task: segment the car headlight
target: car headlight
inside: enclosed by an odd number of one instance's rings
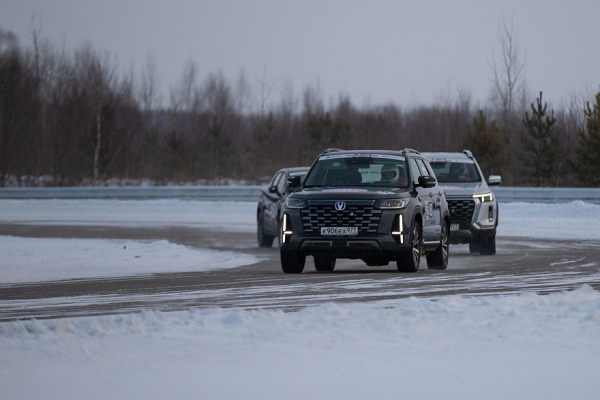
[[[492,202],[494,198],[492,192],[487,192],[489,193],[479,194],[473,195],[473,198],[478,200],[483,203],[486,202]]]
[[[408,204],[409,203],[409,199],[382,199],[377,201],[375,205],[377,208],[384,209],[401,209],[405,208]]]
[[[289,198],[289,196],[286,200],[286,207],[292,209],[299,209],[304,208],[308,206],[308,200],[304,199],[301,199]]]

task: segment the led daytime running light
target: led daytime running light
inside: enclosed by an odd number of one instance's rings
[[[489,192],[489,193],[473,195],[473,198],[478,200],[483,203],[486,202],[492,202],[494,198],[493,195],[493,193]]]
[[[398,235],[400,244],[402,244],[404,243],[403,238],[403,215],[401,214],[399,215],[398,216],[398,226],[396,231],[392,231],[392,234],[393,236]]]
[[[292,235],[291,224],[288,223],[289,216],[288,214],[284,214],[282,226],[282,243],[286,243],[286,239]],[[289,228],[288,230],[288,226],[289,224]]]

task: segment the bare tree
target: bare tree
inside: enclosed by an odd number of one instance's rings
[[[231,147],[232,145],[232,133],[229,128],[231,123],[233,108],[231,92],[231,88],[221,73],[217,74],[210,74],[204,86],[204,92],[207,103],[207,112],[209,120],[207,131],[206,141],[208,146],[210,167],[209,165],[210,177],[213,179],[219,177],[221,173],[221,166],[226,165],[232,165],[227,161],[233,156]]]
[[[262,76],[255,76],[258,85],[259,105],[261,119],[265,117],[266,111],[267,103],[274,91],[278,87],[281,77],[274,79],[269,79],[267,75],[267,70],[266,65],[263,69]]]
[[[144,68],[141,73],[141,84],[139,90],[139,98],[144,112],[149,113],[150,111],[159,109],[162,102],[162,97],[160,94],[160,81],[157,74],[155,60],[153,56],[149,55],[146,58]]]
[[[526,55],[521,55],[520,48],[517,36],[514,30],[514,16],[511,16],[510,25],[508,25],[504,17],[498,23],[498,39],[501,52],[500,61],[496,61],[495,54],[488,62],[492,70],[493,78],[492,77],[493,86],[492,99],[496,108],[506,115],[512,114],[516,108],[522,109],[526,101],[526,80],[525,75],[526,59]]]
[[[17,38],[10,32],[0,31],[0,185],[4,184],[9,175],[15,176],[20,184],[22,176],[36,175],[39,150],[39,141],[40,131],[39,127],[40,113],[40,101],[38,83],[33,65],[18,45]]]
[[[102,149],[103,119],[103,111],[108,107],[111,100],[111,94],[112,87],[116,82],[116,68],[115,63],[110,60],[110,55],[106,52],[98,51],[94,50],[92,46],[88,44],[83,46],[76,54],[77,71],[80,75],[79,78],[85,87],[90,88],[91,95],[88,99],[94,114],[95,124],[95,139],[93,161],[93,176],[94,182],[98,182],[100,166],[100,153]]]
[[[170,108],[172,112],[190,112],[197,106],[196,101],[199,98],[196,96],[197,66],[191,59],[184,67],[180,81],[175,87],[170,90]]]
[[[310,84],[306,86],[303,92],[303,111],[305,118],[309,118],[316,114],[320,114],[324,113],[325,109],[323,101],[323,95],[321,86],[319,80],[317,79],[314,84]]]
[[[521,54],[519,43],[514,28],[514,16],[512,16],[509,25],[503,16],[498,23],[498,39],[501,52],[499,61],[493,56],[488,62],[492,70],[493,90],[491,94],[491,99],[493,103],[499,128],[509,145],[511,153],[518,154],[520,149],[520,138],[522,131],[521,116],[525,111],[527,103],[527,95],[525,71],[526,63],[526,56]],[[521,166],[517,157],[511,159],[510,172],[508,182],[512,184],[518,184],[521,176]]]
[[[245,72],[241,70],[236,81],[233,94],[235,103],[235,111],[239,116],[244,115],[249,104],[250,100],[252,96],[252,89]]]

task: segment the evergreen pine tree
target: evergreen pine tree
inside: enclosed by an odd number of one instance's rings
[[[488,124],[487,119],[482,110],[480,110],[477,116],[473,118],[472,126],[468,127],[466,135],[461,144],[462,146],[460,150],[469,149],[475,155],[484,174],[500,174],[508,167],[508,158],[506,154],[507,143],[500,133],[498,126],[495,120]]]
[[[578,130],[579,145],[576,151],[577,158],[576,167],[576,171],[579,181],[582,186],[600,186],[600,92],[595,95],[596,102],[592,107],[588,101],[584,110],[586,121],[586,127]]]
[[[547,113],[547,103],[542,103],[542,91],[537,99],[537,105],[531,104],[532,116],[527,111],[523,120],[526,130],[522,136],[523,162],[526,172],[531,176],[524,180],[539,186],[554,186],[555,179],[558,169],[560,146],[560,138],[555,128],[557,121],[552,110],[549,116]]]

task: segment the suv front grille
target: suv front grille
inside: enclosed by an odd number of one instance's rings
[[[304,233],[311,235],[320,235],[320,227],[358,227],[359,235],[377,234],[382,210],[374,208],[372,205],[352,205],[348,204],[345,210],[341,211],[336,210],[333,204],[329,205],[312,205],[305,209],[301,209],[301,215]]]
[[[466,229],[470,228],[471,223],[475,206],[475,203],[473,199],[447,199],[450,215],[451,223],[460,223],[460,229]]]

